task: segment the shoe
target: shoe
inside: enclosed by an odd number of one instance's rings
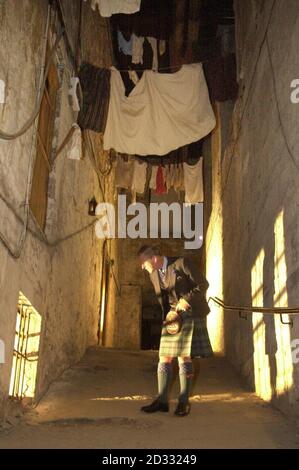
[[[180,416],[185,416],[189,414],[190,412],[191,406],[189,402],[179,402],[175,411],[175,415]]]
[[[164,403],[160,402],[159,398],[157,398],[149,405],[143,406],[141,409],[141,411],[148,413],[152,413],[160,411],[163,412],[167,412],[169,411],[169,407],[167,403]]]

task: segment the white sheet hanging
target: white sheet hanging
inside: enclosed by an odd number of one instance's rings
[[[185,199],[185,203],[189,204],[193,204],[205,201],[204,200],[203,181],[203,174],[202,170],[203,158],[201,157],[198,162],[194,165],[190,165],[184,162],[183,164],[184,172]]]
[[[104,149],[113,149],[121,153],[145,155],[164,155],[175,149],[199,140],[208,134],[215,126],[215,116],[209,100],[209,96],[205,78],[203,73],[202,64],[183,65],[178,72],[170,74],[162,74],[151,71],[145,71],[142,77],[128,97],[125,96],[125,88],[119,72],[113,66],[111,70],[110,100],[108,115],[104,138]]]

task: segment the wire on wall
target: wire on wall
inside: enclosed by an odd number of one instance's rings
[[[26,189],[26,198],[24,204],[24,209],[25,213],[24,220],[22,220],[23,226],[20,238],[16,249],[12,248],[10,243],[7,239],[3,233],[0,233],[0,240],[11,256],[16,259],[20,257],[22,250],[26,237],[29,215],[29,202],[31,190],[32,178],[32,172],[35,159],[34,156],[35,143],[36,139],[37,125],[35,120],[37,113],[35,117],[32,121],[31,126],[35,121],[35,125],[33,129],[32,138],[31,148],[29,158],[29,166]],[[41,101],[43,93],[43,89],[45,86],[46,69],[44,67],[46,52],[47,42],[50,20],[51,7],[49,5],[48,7],[46,25],[45,29],[43,49],[42,56],[42,62],[40,78],[40,84],[36,99],[40,106]],[[50,54],[48,66],[49,67],[51,56]],[[28,126],[29,120],[23,128]],[[4,200],[3,196],[1,200]]]
[[[38,95],[38,99],[36,105],[32,114],[22,127],[17,131],[13,133],[9,133],[0,129],[0,138],[6,140],[13,140],[19,137],[25,133],[34,123],[39,113],[44,91],[49,70],[53,56],[56,51],[60,41],[63,35],[63,30],[58,35],[54,44],[51,50],[48,61],[44,70],[42,83],[39,90]]]

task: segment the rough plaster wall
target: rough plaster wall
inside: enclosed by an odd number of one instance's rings
[[[235,5],[240,96],[235,106],[232,123],[232,140],[222,158],[221,167],[213,167],[213,179],[218,178],[218,191],[213,198],[212,205],[216,208],[220,190],[223,194],[219,210],[219,225],[222,231],[219,238],[218,250],[222,253],[222,272],[217,276],[223,279],[223,298],[228,305],[250,305],[254,303],[268,307],[275,305],[288,306],[298,306],[299,239],[298,220],[298,187],[299,165],[298,154],[299,138],[297,130],[299,106],[290,102],[290,82],[298,77],[299,61],[298,52],[299,22],[298,1],[280,1],[252,1],[245,2],[236,0]],[[239,319],[237,314],[226,312],[224,318],[224,351],[231,361],[261,397],[266,398],[268,390],[275,404],[288,413],[298,416],[299,380],[298,365],[292,364],[290,340],[299,338],[299,318],[294,316],[294,328],[283,325],[272,317],[260,317],[249,315],[247,321]],[[267,45],[267,41],[274,66],[275,82],[281,118],[280,123],[274,89],[274,84]],[[290,156],[284,139],[283,132],[297,161],[295,165]],[[207,249],[208,263],[214,257],[210,245]],[[209,229],[211,233],[215,227],[211,219]],[[238,135],[238,142],[234,146],[233,141]],[[268,24],[267,40],[264,35]],[[279,233],[279,220],[282,220]],[[283,277],[286,269],[286,281]],[[283,251],[278,242],[282,243]],[[259,276],[259,282],[254,281]]]
[[[101,198],[97,178],[87,158],[79,162],[67,159],[65,150],[55,164],[50,176],[46,234],[52,246],[45,244],[29,231],[21,256],[17,261],[11,257],[0,243],[0,338],[5,341],[6,351],[5,364],[0,365],[0,416],[3,411],[3,404],[7,398],[11,367],[18,295],[21,290],[42,316],[42,329],[37,388],[37,395],[43,393],[50,382],[59,375],[61,371],[80,358],[87,346],[96,343],[101,265],[101,242],[96,238],[91,217],[87,215],[88,201],[94,194],[99,202]],[[0,1],[0,78],[6,82],[6,103],[0,106],[0,126],[9,132],[15,130],[27,119],[33,109],[40,68],[42,64],[42,48],[47,9],[47,1],[15,1]],[[23,217],[23,208],[20,204],[24,199],[30,150],[32,143],[32,128],[25,135],[11,142],[0,141],[0,183],[1,193],[15,209],[15,214],[0,200],[1,231],[15,247],[21,231],[21,225],[16,216]],[[67,99],[68,74],[62,73],[63,80],[60,92],[59,116],[55,124],[54,148],[61,143],[75,118]],[[107,34],[97,13],[93,15],[93,34],[101,39],[95,44],[91,34],[83,39],[85,50],[93,47],[93,55],[97,60],[98,65],[109,66],[111,62],[109,48],[102,47]],[[58,54],[61,67],[71,68],[63,42]],[[76,9],[66,10],[71,5],[63,5],[67,12],[68,25],[77,24],[73,16]],[[113,174],[106,189],[107,197],[113,192]],[[38,231],[31,220],[29,230]],[[9,55],[3,45],[10,45]],[[85,23],[84,27],[89,31],[89,25]],[[70,235],[65,241],[61,240]]]

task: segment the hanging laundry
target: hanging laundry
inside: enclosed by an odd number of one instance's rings
[[[135,64],[143,64],[143,49],[144,37],[140,37],[133,34],[132,37],[132,63]]]
[[[159,40],[159,55],[161,56],[165,54],[166,50],[166,41],[164,40]]]
[[[157,174],[158,166],[151,166],[151,176],[149,184],[149,188],[153,190],[156,190],[157,184]]]
[[[157,43],[157,39],[153,37],[147,37],[147,39],[151,46],[152,47],[153,55],[152,69],[153,71],[157,71],[158,69],[158,54]]]
[[[144,42],[145,38],[141,36],[136,36],[134,33],[132,36],[132,63],[135,64],[143,64],[144,44]],[[152,63],[152,67],[151,67],[153,71],[157,71],[158,69],[158,58],[157,39],[153,37],[146,37],[146,38],[150,45],[152,49],[153,57]]]
[[[68,143],[67,142],[66,152],[67,158],[75,160],[81,160],[82,158],[82,135],[81,130],[77,123],[73,123],[72,128],[74,129],[71,137]]]
[[[110,17],[111,15],[120,13],[127,14],[132,14],[137,12],[140,10],[141,0],[91,0],[91,8],[95,11],[98,7],[99,12],[102,17]]]
[[[166,164],[164,171],[165,184],[167,192],[171,189],[172,185],[172,173],[173,165],[169,165],[171,164],[167,165]]]
[[[117,161],[115,171],[115,183],[116,187],[126,189],[131,189],[132,185],[133,173],[134,166],[133,168],[134,163],[133,159],[128,156],[125,157],[117,155]]]
[[[196,164],[190,165],[184,162],[183,164],[184,174],[185,198],[185,204],[193,204],[203,202],[204,198],[203,183],[203,175],[202,170],[203,158],[201,157]]]
[[[170,152],[163,156],[163,165],[167,165],[177,163],[187,162],[187,163],[192,165],[198,161],[198,155],[202,155],[202,151],[203,143],[204,139],[201,140],[179,148]],[[135,158],[137,158],[141,161],[145,161],[153,166],[158,166],[161,162],[161,156],[153,155],[141,156],[135,154]]]
[[[107,123],[104,135],[104,148],[108,150],[112,148],[118,152],[135,155],[164,155],[173,150],[196,141],[209,134],[215,126],[215,116],[210,102],[206,83],[201,64],[192,64],[183,66],[178,72],[171,74],[156,73],[148,70],[144,72],[140,80],[127,98],[125,94],[125,89],[119,71],[112,67],[111,72],[111,78],[110,99]]]
[[[120,30],[117,31],[118,45],[119,49],[123,54],[127,55],[132,56],[132,51],[133,39],[132,35],[129,40],[128,42]]]
[[[162,165],[159,165],[157,172],[156,181],[156,193],[158,194],[162,194],[166,193],[166,188],[164,174],[164,169]]]
[[[111,74],[110,70],[99,68],[87,63],[83,63],[79,72],[79,77],[83,95],[83,102],[78,117],[78,123],[82,129],[89,129],[98,132],[104,132],[106,125],[109,104],[110,88],[110,78]]]
[[[132,70],[131,70],[127,73],[129,73],[129,77],[130,79],[134,84],[135,86],[138,83],[139,79],[139,78],[136,71]]]
[[[132,189],[134,191],[136,191],[136,193],[143,194],[145,190],[146,177],[147,169],[147,163],[142,163],[135,159],[134,161],[133,168]]]
[[[174,171],[173,183],[173,187],[175,191],[179,193],[182,189],[183,191],[185,187],[184,184],[184,172],[182,164],[176,164],[175,163],[173,173]]]

